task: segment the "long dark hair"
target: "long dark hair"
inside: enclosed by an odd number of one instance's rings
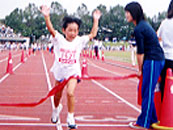
[[[167,14],[167,18],[172,18],[173,16],[173,0],[171,0],[171,1],[168,8]]]
[[[145,19],[142,7],[141,6],[138,2],[132,2],[128,4],[127,4],[125,8],[125,11],[129,11],[134,21],[135,19],[136,23],[137,25],[141,20],[145,20]]]

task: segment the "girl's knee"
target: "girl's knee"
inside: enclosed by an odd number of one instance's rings
[[[69,91],[67,93],[68,98],[69,97],[74,97],[74,93]]]

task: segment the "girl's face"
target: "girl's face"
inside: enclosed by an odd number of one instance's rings
[[[133,17],[132,17],[130,12],[129,11],[125,11],[125,15],[127,22],[133,22]]]
[[[63,28],[63,32],[67,40],[71,42],[72,41],[73,41],[78,34],[79,33],[79,29],[78,25],[74,22],[72,23],[70,23],[68,24],[66,29]]]

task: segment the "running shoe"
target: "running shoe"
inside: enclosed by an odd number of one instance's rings
[[[143,130],[148,130],[148,129],[138,125],[138,124],[135,123],[137,122],[130,122],[129,124],[129,128],[130,127],[134,129]]]
[[[60,113],[63,107],[62,104],[59,104],[59,106],[53,110],[51,120],[52,123],[57,123],[58,122]]]
[[[67,122],[69,130],[70,129],[77,129],[77,125],[76,127],[74,116],[69,116],[68,114],[67,118]]]

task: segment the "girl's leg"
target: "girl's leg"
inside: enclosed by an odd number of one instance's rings
[[[68,112],[67,119],[68,127],[71,128],[76,128],[76,126],[74,116],[74,107],[75,101],[74,92],[77,85],[77,79],[71,79],[67,84],[67,96],[68,104],[67,102],[68,106]]]
[[[74,92],[77,85],[77,79],[72,79],[68,82],[67,87],[67,93],[68,107],[68,112],[70,113],[74,113],[74,107],[75,101]]]
[[[59,115],[62,109],[62,105],[58,103],[60,103],[60,98],[61,100],[63,90],[55,94],[54,99],[54,103],[55,109],[53,109],[52,115],[51,119],[52,123],[57,123],[57,122],[59,119]],[[55,82],[55,86],[59,84],[61,82],[57,81]]]
[[[58,107],[58,106],[60,102],[60,98],[61,100],[63,90],[55,94],[54,98],[54,102],[55,108]],[[55,86],[57,86],[60,82],[59,81],[55,81]]]

